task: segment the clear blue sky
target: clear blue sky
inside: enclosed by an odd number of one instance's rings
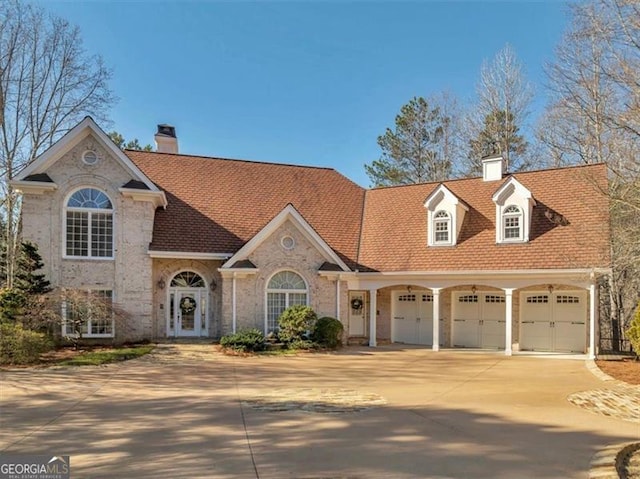
[[[543,64],[553,58],[553,51],[568,22],[565,2],[357,2],[164,2],[71,2],[41,1],[42,6],[81,27],[87,50],[101,54],[114,71],[112,88],[120,99],[112,111],[113,126],[128,139],[138,138],[142,144],[152,143],[157,123],[170,123],[176,127],[182,153],[333,167],[363,186],[370,185],[363,166],[381,154],[375,140],[392,123],[401,106],[414,96],[428,96],[448,89],[464,101],[473,97],[482,61],[493,57],[508,41],[515,49],[537,91],[535,111],[545,102]]]

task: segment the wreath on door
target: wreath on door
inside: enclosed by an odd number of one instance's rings
[[[190,297],[183,297],[180,302],[179,306],[183,314],[189,314],[195,311],[197,303],[196,302],[194,298]]]
[[[354,310],[359,311],[363,306],[363,300],[360,298],[353,298],[351,301],[351,308]]]

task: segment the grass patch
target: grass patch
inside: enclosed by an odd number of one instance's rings
[[[93,351],[88,351],[72,358],[61,361],[57,365],[70,366],[99,365],[138,358],[149,353],[154,349],[154,345],[143,345],[141,346],[108,349]]]

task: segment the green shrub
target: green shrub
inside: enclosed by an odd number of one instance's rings
[[[626,335],[629,340],[634,351],[637,357],[640,357],[640,304],[639,304],[634,317],[631,322],[630,326],[626,331]]]
[[[0,290],[0,321],[5,322],[13,322],[21,315],[27,301],[24,293],[14,288],[8,288]]]
[[[265,338],[263,332],[257,329],[246,329],[222,337],[220,343],[222,347],[244,352],[255,351],[262,351],[265,347]]]
[[[319,345],[310,340],[302,339],[295,339],[287,344],[287,349],[294,350],[303,350],[316,349]]]
[[[278,320],[279,328],[278,336],[282,342],[289,343],[298,340],[307,339],[307,335],[313,331],[318,317],[311,307],[301,305],[297,305],[288,308],[281,314]]]
[[[312,336],[313,341],[324,347],[336,348],[342,345],[342,336],[344,328],[340,321],[331,317],[321,317],[316,323],[315,329]]]
[[[0,364],[29,364],[37,362],[41,354],[51,349],[52,344],[49,338],[43,334],[23,328],[21,324],[12,324],[6,323],[0,325]]]

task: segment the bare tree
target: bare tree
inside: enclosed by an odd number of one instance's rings
[[[87,54],[83,47],[79,29],[61,18],[48,14],[41,8],[25,4],[20,0],[5,0],[0,5],[0,173],[2,177],[2,200],[0,211],[4,225],[2,237],[6,258],[6,280],[9,287],[13,280],[19,231],[20,200],[9,183],[16,173],[57,140],[84,116],[93,115],[98,121],[105,121],[106,112],[115,100],[107,84],[111,75],[100,56]]]
[[[469,147],[467,162],[467,174],[475,174],[481,168],[480,158],[490,152],[485,150],[492,145],[496,147],[506,160],[509,169],[518,170],[526,168],[526,142],[519,131],[525,124],[529,115],[529,107],[533,97],[533,88],[526,78],[523,67],[511,46],[507,44],[494,58],[491,62],[486,61],[482,63],[480,79],[477,88],[477,102],[470,110],[465,118],[464,131]]]
[[[640,147],[640,7],[636,1],[622,0],[592,0],[573,5],[571,27],[556,52],[556,59],[548,69],[552,102],[539,129],[539,137],[546,147],[555,165],[606,162],[609,172],[609,185],[600,191],[610,199],[612,240],[611,252],[612,272],[603,291],[608,300],[604,313],[603,328],[611,341],[610,346],[619,347],[623,332],[635,309],[640,288],[640,250],[637,239],[640,234],[640,173],[638,152]]]

